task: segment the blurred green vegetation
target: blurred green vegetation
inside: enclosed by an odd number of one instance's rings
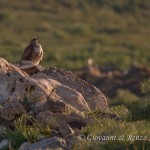
[[[133,102],[137,102],[139,98],[138,96],[133,93],[131,93],[131,92],[127,90],[119,89],[116,94],[116,96],[111,99],[107,98],[108,100],[109,106],[126,105],[125,106],[131,105]]]
[[[20,116],[18,119],[14,120],[14,130],[8,129],[0,135],[0,137],[7,138],[10,142],[9,147],[7,146],[2,149],[3,150],[18,150],[22,143],[27,142],[33,143],[38,141],[39,139],[43,137],[47,138],[50,137],[50,128],[49,126],[43,127],[41,123],[40,123],[35,119],[32,116],[24,114],[25,115]]]
[[[141,88],[142,91],[144,95],[141,99],[127,103],[127,105],[120,105],[111,107],[104,111],[110,115],[110,118],[107,117],[103,118],[100,117],[100,112],[94,113],[93,118],[94,119],[93,123],[89,125],[82,129],[82,133],[81,134],[82,136],[79,135],[79,139],[74,146],[73,150],[107,150],[105,149],[114,150],[149,150],[150,148],[150,83],[149,85],[150,79],[149,79],[142,83]],[[110,136],[109,137],[109,139],[113,136],[116,136],[115,140],[97,140],[101,138],[97,138],[100,137],[102,138]],[[139,138],[140,136],[143,137],[145,136],[145,140]],[[125,137],[122,139],[118,138],[120,137]],[[117,116],[111,116],[113,115],[111,114],[115,115]]]
[[[19,61],[21,57],[23,50],[28,43],[31,37],[38,36],[45,52],[43,63],[46,66],[54,66],[69,69],[76,69],[85,65],[89,57],[94,59],[94,62],[100,65],[114,65],[124,69],[128,68],[133,62],[150,66],[150,46],[149,42],[150,30],[150,1],[136,0],[91,0],[71,0],[67,1],[63,0],[57,0],[53,1],[49,0],[21,0],[23,1],[15,0],[0,0],[0,56],[12,61]]]

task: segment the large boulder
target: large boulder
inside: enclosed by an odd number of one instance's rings
[[[12,120],[15,116],[30,110],[34,111],[34,113],[38,113],[42,111],[61,112],[77,112],[79,113],[105,109],[108,107],[106,98],[105,97],[100,90],[84,81],[79,78],[69,71],[60,70],[55,68],[45,69],[40,70],[42,71],[36,69],[35,73],[31,71],[31,69],[26,68],[24,71],[19,67],[9,63],[4,59],[0,57],[0,104],[2,107],[0,110],[0,117],[7,120]],[[28,70],[31,73],[33,74],[28,75]],[[30,68],[35,68],[34,66]]]

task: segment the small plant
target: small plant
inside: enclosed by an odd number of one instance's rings
[[[106,111],[109,111],[107,112],[117,115],[119,118],[126,119],[129,117],[129,110],[127,109],[128,108],[123,105],[119,105],[117,106],[112,107]]]
[[[150,79],[146,80],[141,84],[141,91],[144,95],[141,99],[131,105],[129,105],[128,110],[129,108],[130,114],[130,119],[133,120],[150,120]]]
[[[150,79],[146,80],[141,84],[141,91],[145,96],[149,97],[150,95]]]
[[[4,137],[6,137],[10,142],[11,140],[11,143],[12,147],[16,149],[17,148],[24,142],[27,141],[33,143],[31,142],[35,142],[39,139],[37,138],[41,136],[49,137],[50,135],[50,127],[48,126],[44,127],[36,120],[32,117],[31,116],[23,115],[22,116],[18,118],[18,119],[14,121],[14,127],[15,125],[13,132],[12,130],[8,130],[4,133]]]
[[[128,107],[130,114],[130,120],[150,120],[150,101],[148,100],[139,100],[139,101],[134,103]]]
[[[10,142],[11,144],[10,143],[11,147],[13,147],[15,149],[19,148],[22,143],[26,141],[27,141],[23,134],[20,132],[16,130],[13,131],[9,129],[9,130],[6,131],[3,136],[7,138]],[[7,148],[6,148],[7,150],[9,149]]]

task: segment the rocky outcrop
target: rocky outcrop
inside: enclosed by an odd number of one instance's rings
[[[41,134],[37,138],[37,142],[33,144],[26,142],[21,145],[20,150],[41,149],[70,149],[74,142],[74,135],[78,135],[79,131],[88,124],[89,124],[93,121],[84,114],[98,110],[98,111],[105,110],[108,106],[106,98],[100,90],[86,82],[80,79],[70,71],[66,71],[55,68],[51,68],[47,69],[42,67],[43,66],[34,65],[30,62],[8,63],[4,58],[0,58],[0,121],[1,125],[8,128],[14,128],[13,121],[23,114],[30,116],[36,120],[44,128],[50,126],[51,130],[49,134],[52,137],[47,138]]]
[[[80,79],[72,73],[68,71],[61,70],[54,68],[38,70],[30,75],[31,70],[28,75],[28,70],[30,70],[25,67],[17,67],[9,63],[1,57],[0,59],[0,104],[2,105],[2,109],[0,111],[0,116],[5,119],[11,120],[17,115],[24,113],[30,109],[25,103],[30,103],[30,107],[34,110],[34,112],[38,113],[42,111],[63,112],[70,112],[74,111],[80,113],[87,111],[96,110],[102,110],[108,107],[106,99],[104,95],[98,89],[84,81]],[[21,69],[26,68],[26,72]],[[30,68],[34,68],[31,65]],[[25,97],[27,98],[25,101]]]

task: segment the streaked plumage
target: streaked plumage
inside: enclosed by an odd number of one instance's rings
[[[43,54],[43,50],[40,44],[41,43],[39,43],[37,38],[32,38],[28,46],[26,47],[22,56],[22,60],[26,60],[31,61],[34,63],[32,64],[38,65],[41,60],[42,62]]]

